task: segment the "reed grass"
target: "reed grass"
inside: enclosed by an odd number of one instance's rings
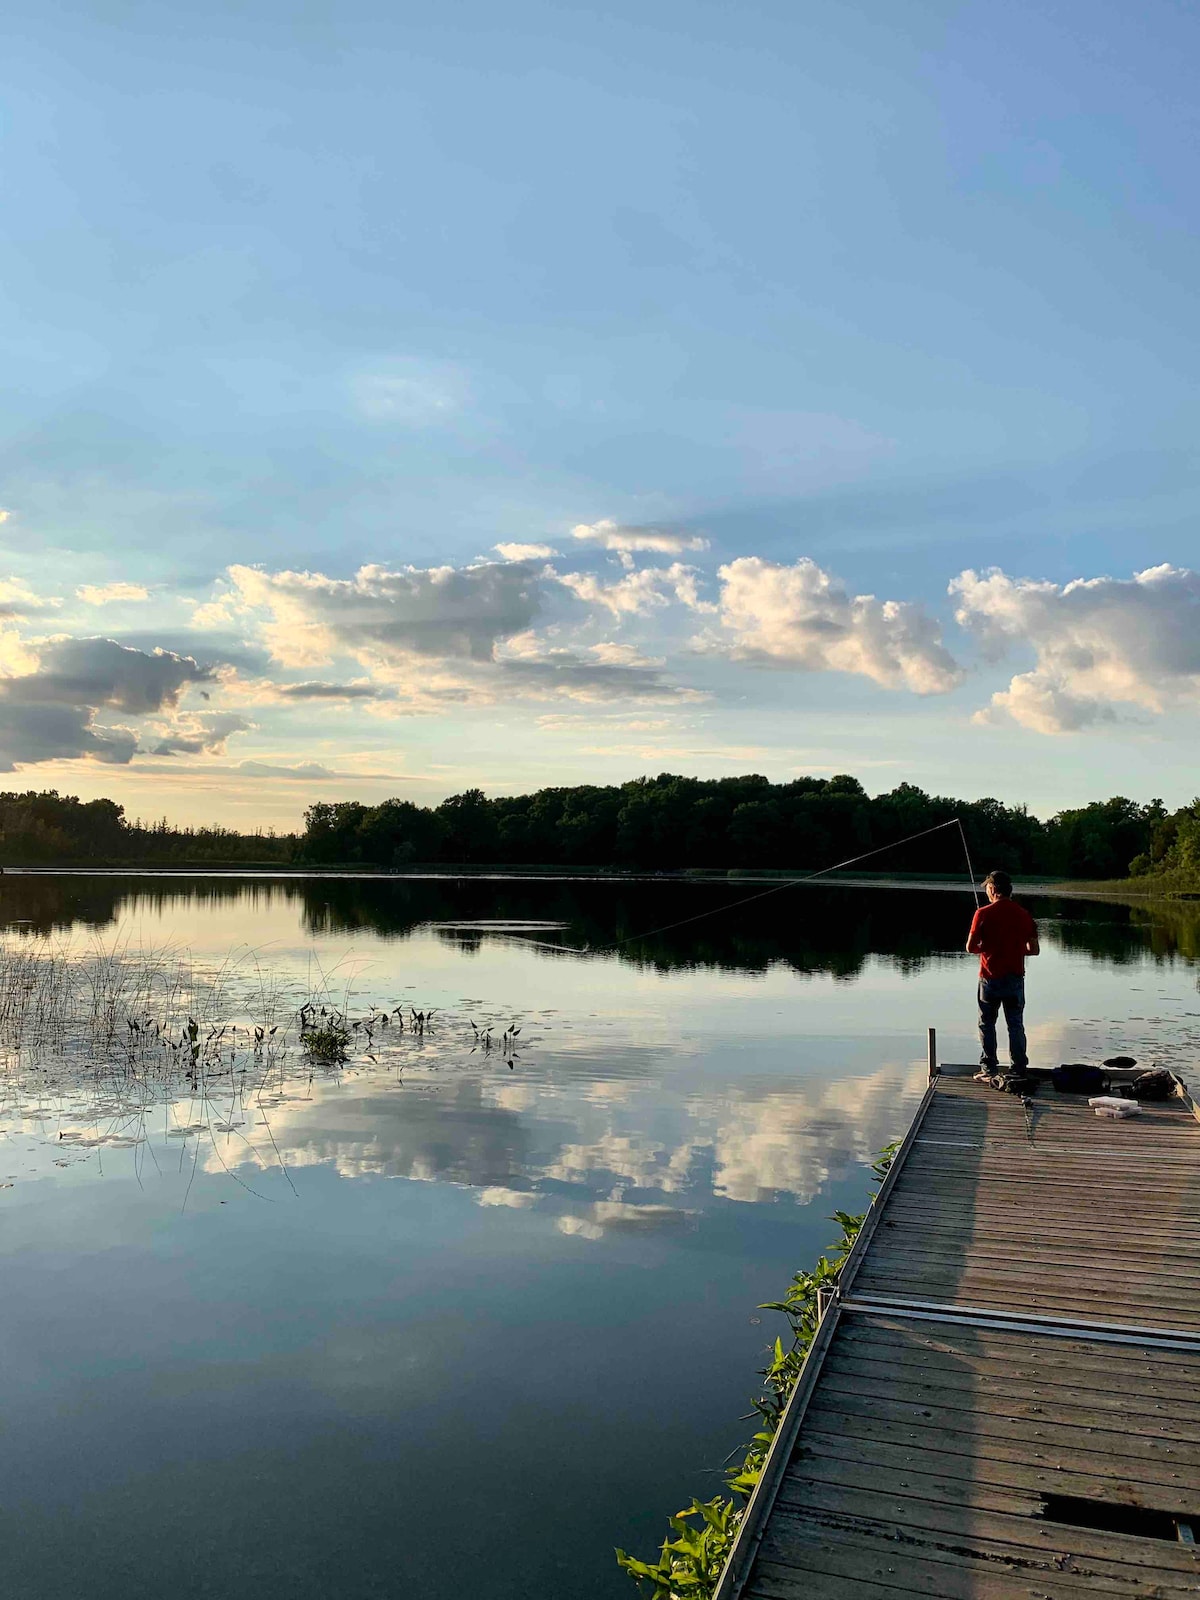
[[[292,1181],[271,1127],[269,1111],[289,1100],[310,1097],[315,1078],[338,1080],[347,1071],[393,1069],[400,1083],[409,1064],[435,1071],[447,1058],[467,1057],[479,1047],[465,1020],[409,1006],[356,1006],[349,960],[325,971],[314,957],[306,981],[286,978],[255,950],[241,947],[219,961],[203,965],[177,946],[150,948],[127,941],[85,948],[20,935],[0,942],[0,1125],[17,1121],[62,1145],[60,1165],[69,1165],[71,1149],[101,1157],[106,1148],[134,1146],[137,1181],[147,1153],[157,1162],[146,1119],[158,1110],[164,1117],[163,1137],[180,1140],[181,1156],[192,1140],[192,1174],[198,1167],[200,1142],[211,1140],[218,1165],[243,1188],[252,1188],[235,1168],[260,1160],[265,1148],[290,1185]],[[504,1065],[513,1066],[519,1029],[513,1023],[503,1032]],[[258,1146],[240,1130],[248,1125],[265,1130],[266,1143]]]

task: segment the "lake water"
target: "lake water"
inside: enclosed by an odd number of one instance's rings
[[[719,1491],[721,1460],[753,1430],[743,1417],[779,1317],[756,1310],[832,1240],[831,1211],[866,1204],[871,1155],[903,1132],[924,1084],[925,1027],[937,1025],[944,1059],[974,1060],[972,960],[961,953],[973,900],[960,889],[795,888],[736,908],[757,886],[646,881],[203,878],[9,873],[0,880],[0,920],[7,952],[87,962],[96,946],[158,952],[163,980],[144,1013],[172,1031],[191,1005],[209,1026],[276,1022],[317,989],[360,1021],[376,1005],[392,1012],[341,1068],[310,1068],[298,1048],[255,1050],[252,1033],[217,1038],[202,1081],[157,1041],[123,1069],[120,1040],[100,1067],[65,1041],[11,1057],[0,1083],[0,1429],[0,1591],[10,1600],[377,1597],[606,1600],[635,1592],[611,1559],[614,1544],[648,1556],[680,1504]],[[1188,1070],[1200,1038],[1196,908],[1147,909],[1041,898],[1043,954],[1030,971],[1029,1035],[1035,1065],[1126,1052]],[[198,968],[193,989],[171,989],[185,950]],[[434,1008],[425,1033],[413,1032],[412,1011]]]

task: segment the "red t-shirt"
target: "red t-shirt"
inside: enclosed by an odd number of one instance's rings
[[[1026,946],[1037,939],[1036,923],[1027,910],[1010,898],[1002,898],[975,911],[968,943],[973,944],[978,940],[980,951],[980,978],[995,978],[1024,974]]]

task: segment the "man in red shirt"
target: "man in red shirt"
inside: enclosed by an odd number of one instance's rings
[[[989,904],[975,911],[966,947],[968,953],[980,955],[980,977],[978,989],[979,1033],[981,1048],[981,1067],[988,1075],[998,1071],[996,1022],[999,1011],[1003,1005],[1013,1072],[1023,1073],[1028,1065],[1027,1045],[1023,1019],[1025,958],[1040,953],[1036,924],[1027,910],[1012,899],[1012,882],[1008,872],[994,871],[983,881]]]

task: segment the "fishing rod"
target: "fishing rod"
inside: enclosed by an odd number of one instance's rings
[[[965,833],[960,817],[956,816],[947,821],[813,872],[775,884],[770,888],[728,904],[710,909],[657,928],[632,935],[600,947],[585,947],[585,953],[601,954],[617,950],[630,943],[647,939],[715,915],[734,910],[803,883],[808,883],[829,874],[948,828],[957,827],[963,844],[973,894],[978,907],[979,899]]]

